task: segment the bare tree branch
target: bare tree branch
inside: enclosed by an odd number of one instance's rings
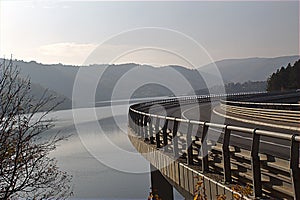
[[[71,187],[70,183],[72,177],[65,172],[60,171],[54,158],[49,158],[49,153],[55,149],[58,142],[67,138],[61,136],[57,133],[52,137],[45,135],[46,131],[53,127],[53,119],[47,119],[48,114],[62,102],[57,102],[55,97],[47,94],[47,89],[38,100],[30,95],[30,88],[31,84],[29,78],[21,78],[19,69],[13,65],[12,60],[8,61],[4,61],[0,66],[0,199],[26,198],[35,199],[40,199],[44,198],[53,199],[59,199],[68,197],[71,193]]]

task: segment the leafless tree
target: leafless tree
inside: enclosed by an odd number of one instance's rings
[[[53,127],[53,120],[45,118],[60,102],[56,102],[54,96],[50,95],[45,91],[41,98],[35,99],[30,93],[30,82],[29,78],[21,78],[19,69],[14,65],[12,60],[4,61],[0,65],[0,164],[0,199],[14,199],[18,198],[35,199],[59,199],[67,197],[71,194],[71,175],[58,169],[55,158],[49,158],[49,153],[55,149],[58,142],[66,138],[57,135],[51,136],[46,134],[49,129]]]

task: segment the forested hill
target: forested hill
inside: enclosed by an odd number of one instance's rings
[[[270,91],[277,91],[281,90],[281,91],[293,89],[299,89],[300,87],[300,77],[299,79],[300,71],[300,60],[296,61],[292,67],[290,63],[286,66],[288,67],[282,67],[279,69],[268,78],[267,85],[267,90]]]
[[[67,66],[60,64],[51,64],[47,65],[35,62],[36,61],[27,62],[19,60],[13,60],[14,65],[19,66],[21,77],[30,77],[32,83],[40,87],[33,89],[36,95],[43,91],[39,88],[48,88],[56,96],[67,99],[66,104],[66,108],[73,104],[79,107],[83,107],[94,106],[88,95],[91,89],[93,92],[92,98],[95,102],[134,98],[185,95],[190,92],[194,93],[207,94],[207,86],[216,87],[215,93],[221,92],[218,88],[220,81],[224,80],[226,91],[230,93],[238,92],[255,91],[265,90],[266,86],[265,82],[269,75],[274,72],[281,66],[285,66],[289,63],[294,63],[300,56],[284,56],[275,58],[252,58],[223,60],[210,65],[194,69],[173,65],[161,67],[156,67],[131,63],[124,64],[110,65],[105,64],[85,66]],[[73,91],[77,92],[76,100],[73,96]],[[74,89],[74,84],[81,89]],[[220,73],[216,73],[216,67],[219,69]],[[0,63],[4,61],[0,57]]]

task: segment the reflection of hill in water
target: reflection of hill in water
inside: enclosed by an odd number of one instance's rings
[[[95,199],[145,199],[148,194],[150,185],[149,182],[149,164],[140,153],[138,153],[132,145],[127,136],[127,111],[128,106],[117,106],[113,108],[115,114],[113,116],[111,108],[107,107],[89,108],[77,109],[76,115],[78,115],[75,127],[72,110],[64,110],[51,113],[49,117],[56,117],[57,123],[55,132],[59,129],[64,130],[59,134],[73,134],[68,140],[61,142],[57,149],[52,155],[56,157],[60,168],[67,171],[73,175],[74,191],[74,196],[71,198],[82,199],[86,199],[90,198]],[[128,187],[127,183],[134,183],[134,187]],[[125,188],[120,192],[116,192],[116,188]],[[113,122],[118,121],[118,126]]]

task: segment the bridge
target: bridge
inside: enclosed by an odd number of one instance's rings
[[[241,198],[248,199],[274,198],[279,199],[300,199],[299,145],[300,141],[299,128],[300,104],[274,103],[267,102],[277,99],[298,98],[300,93],[270,95],[265,93],[243,93],[241,94],[183,97],[145,102],[133,105],[129,109],[129,138],[138,151],[150,162],[151,168],[152,186],[162,199],[173,199],[172,186],[176,188],[186,199],[192,199],[196,193],[206,199],[216,199],[220,197],[231,199]],[[246,187],[251,188],[251,194],[243,194]]]

